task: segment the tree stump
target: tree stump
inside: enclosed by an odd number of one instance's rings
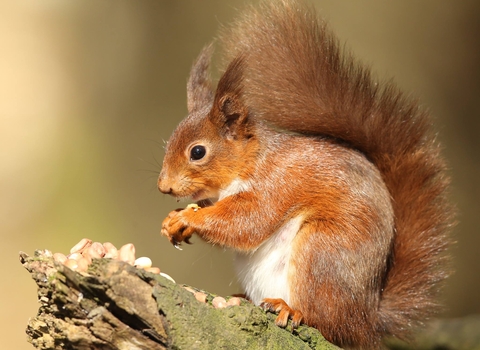
[[[191,292],[163,277],[134,267],[118,260],[104,259],[95,259],[85,274],[76,272],[54,261],[50,251],[36,251],[33,257],[20,253],[21,264],[30,272],[38,287],[38,297],[41,304],[37,315],[29,321],[27,328],[28,340],[38,349],[146,349],[150,350],[165,349],[340,349],[326,341],[316,329],[304,326],[292,331],[290,325],[284,330],[274,324],[275,315],[264,311],[247,301],[242,301],[241,305],[217,309],[210,304],[215,295],[207,293],[207,303],[198,302]]]

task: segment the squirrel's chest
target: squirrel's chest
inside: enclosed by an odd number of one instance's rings
[[[265,298],[280,298],[289,303],[290,295],[289,278],[289,274],[291,262],[292,242],[296,236],[303,222],[303,218],[299,217],[290,220],[277,231],[252,254],[236,253],[235,263],[238,277],[248,297],[257,305]]]

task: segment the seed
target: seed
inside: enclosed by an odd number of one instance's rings
[[[84,249],[91,245],[92,241],[90,239],[84,238],[83,239],[79,241],[76,245],[71,248],[70,253],[74,253],[79,252],[81,253]]]
[[[104,257],[106,250],[102,244],[98,242],[94,242],[89,249],[94,250],[96,253],[100,258]]]
[[[74,271],[76,271],[76,270],[78,266],[77,260],[71,259],[67,259],[64,265]]]
[[[150,268],[145,268],[145,271],[150,272],[156,274],[160,274],[160,268],[156,267],[148,267]]]
[[[105,249],[105,253],[104,258],[118,259],[118,251],[116,247],[111,243],[110,242],[106,242],[102,244]]]
[[[135,266],[139,268],[143,268],[144,269],[152,267],[152,262],[150,258],[146,257],[140,257],[135,260],[134,265]]]
[[[170,276],[167,274],[160,272],[159,274],[169,280],[174,283],[176,283],[174,279]]]
[[[227,306],[227,302],[226,301],[223,297],[217,296],[212,300],[212,304],[214,307],[215,308],[219,309],[221,308],[225,308]]]
[[[204,303],[206,303],[206,299],[207,295],[205,293],[201,292],[195,292],[194,295],[197,301]]]
[[[74,253],[73,253],[67,256],[69,260],[80,260],[78,259],[83,258],[82,254],[78,252]]]
[[[237,297],[234,297],[230,298],[227,302],[227,306],[240,306],[241,302],[241,299]]]
[[[89,262],[86,258],[80,258],[77,262],[77,266],[76,270],[79,272],[86,272],[88,270]]]
[[[121,247],[118,253],[118,259],[121,261],[127,262],[131,265],[133,265],[135,261],[135,248],[133,244],[129,243]]]

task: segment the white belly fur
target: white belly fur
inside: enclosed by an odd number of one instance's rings
[[[288,305],[290,301],[290,292],[288,280],[292,242],[296,236],[303,222],[303,217],[297,217],[289,221],[285,224],[266,241],[253,253],[249,254],[241,253],[236,253],[235,262],[238,278],[246,293],[255,305],[259,305],[264,298],[282,298]]]

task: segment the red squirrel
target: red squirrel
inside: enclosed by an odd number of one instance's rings
[[[439,285],[449,274],[447,249],[449,242],[447,231],[452,224],[453,212],[445,193],[449,183],[429,114],[400,92],[393,83],[377,84],[368,70],[342,49],[326,25],[308,5],[289,0],[263,2],[258,8],[251,7],[223,33],[221,40],[225,51],[226,68],[214,89],[209,74],[212,46],[206,47],[193,65],[187,87],[189,115],[178,126],[167,143],[163,167],[158,180],[158,189],[177,198],[188,198],[198,203],[200,208],[189,207],[171,212],[162,224],[162,232],[175,245],[185,242],[195,233],[210,244],[234,249],[239,280],[251,302],[278,313],[276,324],[285,327],[290,317],[294,328],[301,322],[319,329],[328,340],[345,348],[378,349],[384,336],[407,338],[412,327],[424,321],[435,308]]]

